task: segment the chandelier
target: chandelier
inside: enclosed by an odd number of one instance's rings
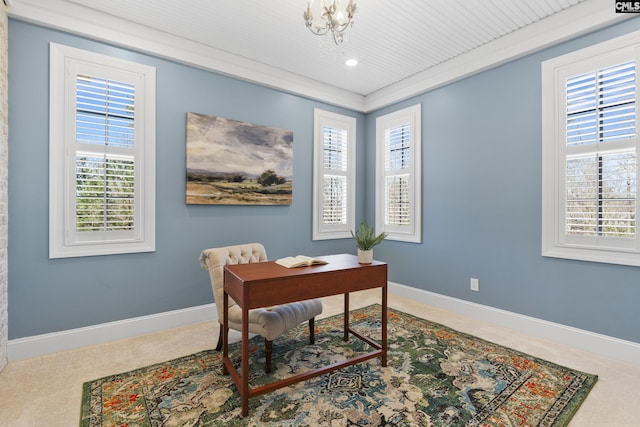
[[[320,0],[320,15],[318,20],[314,15],[312,8],[318,13],[318,7],[313,8],[313,0],[307,0],[307,8],[304,14],[305,25],[313,33],[317,35],[324,35],[330,32],[336,45],[341,45],[344,40],[344,34],[347,28],[353,25],[354,17],[357,10],[357,3],[353,0],[349,0],[348,4],[344,8],[339,0]]]

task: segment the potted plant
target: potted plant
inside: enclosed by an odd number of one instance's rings
[[[387,233],[381,233],[378,235],[375,234],[375,229],[364,222],[361,222],[357,231],[351,230],[351,234],[355,240],[358,251],[358,262],[362,264],[371,264],[373,257],[373,247],[379,244],[387,237]]]

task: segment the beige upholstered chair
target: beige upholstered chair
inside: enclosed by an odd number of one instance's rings
[[[276,306],[249,310],[249,332],[261,335],[265,340],[266,365],[265,369],[267,373],[271,371],[271,363],[272,341],[286,331],[305,321],[309,322],[310,343],[314,344],[314,321],[316,316],[322,313],[322,302],[318,299],[313,299]],[[224,266],[228,264],[241,264],[267,261],[266,251],[263,245],[258,243],[207,249],[203,250],[200,256],[201,266],[209,272],[220,325],[220,334],[217,345],[216,350],[221,350],[223,333],[222,327],[223,317],[223,286]],[[242,331],[242,310],[231,297],[229,297],[228,322],[229,328]]]

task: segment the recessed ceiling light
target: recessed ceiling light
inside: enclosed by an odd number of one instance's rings
[[[345,63],[347,66],[352,67],[357,65],[358,63],[357,59],[348,59]]]

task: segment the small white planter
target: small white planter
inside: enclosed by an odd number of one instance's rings
[[[357,251],[358,261],[361,264],[371,264],[373,259],[373,250],[362,250],[358,249]]]

